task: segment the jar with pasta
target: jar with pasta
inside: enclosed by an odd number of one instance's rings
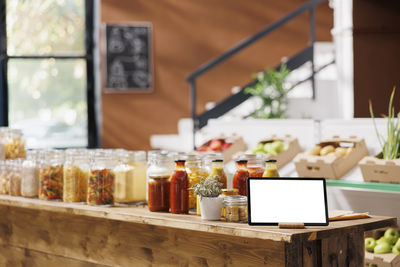
[[[189,180],[189,188],[190,188],[196,184],[200,183],[201,180],[207,178],[208,174],[208,173],[204,167],[202,157],[199,155],[189,154],[186,158],[186,163],[185,165]],[[196,209],[197,205],[197,196],[194,195],[194,192],[191,188],[189,191],[189,209]]]
[[[44,154],[42,158],[40,166],[39,181],[39,198],[46,200],[62,200],[63,196],[63,173],[64,155],[64,151],[60,150],[49,149],[43,152]]]
[[[25,143],[23,139],[22,138],[22,131],[17,129],[9,129],[7,132],[5,143],[5,157],[6,159],[10,159],[25,158],[26,156]]]
[[[109,206],[114,205],[115,170],[116,163],[117,163],[113,154],[106,151],[97,151],[92,153],[89,171],[88,184],[87,199],[87,203],[91,205],[98,205]]]
[[[20,160],[12,160],[10,163],[10,174],[9,179],[10,187],[9,194],[12,196],[21,196],[21,188],[22,172],[21,174],[22,161]]]
[[[39,192],[39,153],[41,153],[37,150],[28,150],[26,160],[22,164],[22,170],[21,191],[21,195],[25,197],[37,197]]]
[[[85,203],[87,199],[88,174],[89,168],[89,155],[86,149],[67,149],[65,153],[65,161],[63,169],[63,202],[74,202]]]
[[[9,183],[7,166],[6,161],[0,161],[0,194],[9,194]]]
[[[238,195],[234,195],[232,196],[228,196],[224,198],[224,202],[225,218],[227,222],[247,222],[248,218],[247,197]]]

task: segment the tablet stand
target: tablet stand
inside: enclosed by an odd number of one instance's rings
[[[304,223],[279,223],[278,226],[279,228],[284,229],[303,229],[305,228]]]

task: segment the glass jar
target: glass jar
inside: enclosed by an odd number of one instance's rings
[[[208,177],[208,179],[213,179],[217,180],[224,185],[221,187],[224,189],[228,188],[227,187],[227,177],[224,171],[223,159],[216,159],[212,161],[212,168],[210,173]]]
[[[39,198],[47,200],[61,200],[63,197],[63,173],[64,155],[64,151],[60,150],[48,149],[50,150],[43,151],[43,155],[41,160],[39,176]]]
[[[118,165],[115,170],[116,176],[115,194],[115,198],[116,202],[146,202],[146,151],[125,151],[122,153],[120,153],[120,160]]]
[[[198,155],[190,154],[186,156],[186,162],[185,166],[186,170],[189,180],[189,209],[196,209],[196,202],[197,198],[194,194],[194,191],[190,188],[196,184],[200,183],[201,180],[207,178],[208,174],[203,165],[202,157]]]
[[[189,181],[188,176],[185,169],[185,160],[176,160],[175,169],[171,177],[170,186],[170,207],[171,213],[175,213],[186,214],[189,212]]]
[[[215,160],[223,160],[224,158],[223,154],[221,153],[210,153],[212,154],[208,154],[203,157],[203,164],[207,172],[210,173],[212,169],[212,161]]]
[[[0,194],[9,194],[9,181],[7,173],[7,166],[6,161],[2,161],[4,160],[0,161]]]
[[[109,206],[114,205],[115,174],[114,170],[117,163],[116,159],[111,152],[107,151],[95,151],[91,156],[88,181],[87,202],[91,205],[104,205]]]
[[[88,178],[89,164],[89,154],[87,150],[82,149],[67,149],[65,153],[65,162],[63,170],[63,202],[76,202],[85,203],[87,199]]]
[[[245,154],[242,158],[248,161],[247,166],[249,174],[249,177],[262,177],[262,176],[264,172],[265,159],[265,155],[259,154]]]
[[[280,177],[278,172],[277,165],[277,161],[275,160],[269,160],[265,161],[265,172],[264,172],[262,177]]]
[[[5,149],[6,137],[6,131],[9,129],[6,127],[0,127],[0,160],[5,160],[6,153]]]
[[[21,196],[21,188],[22,172],[21,174],[22,168],[22,161],[20,160],[14,160],[10,163],[11,169],[10,167],[10,172],[9,185],[10,183],[9,194],[12,196]]]
[[[6,159],[10,159],[25,158],[26,156],[25,143],[23,139],[22,138],[22,131],[17,129],[9,129],[7,132],[5,143],[5,157]]]
[[[227,222],[247,222],[248,220],[248,209],[247,205],[248,205],[246,196],[242,196],[236,195],[238,196],[229,196],[224,198],[224,204],[225,218]]]
[[[166,153],[155,153],[151,155],[149,168],[147,169],[148,185],[147,187],[148,205],[150,211],[164,211],[168,212],[170,207],[170,177],[173,170],[173,162],[171,157]]]
[[[224,199],[229,196],[239,195],[237,194],[239,194],[239,190],[237,189],[223,189],[222,188],[221,193],[219,197],[222,197]],[[225,207],[223,207],[221,213],[221,217],[225,217]]]
[[[21,195],[25,197],[37,197],[39,192],[39,175],[40,171],[39,166],[39,150],[27,150],[27,156],[22,165],[22,172],[21,191]]]
[[[233,177],[233,188],[235,188],[239,190],[239,195],[246,196],[247,196],[247,178],[249,177],[249,173],[247,167],[247,160],[237,160],[236,163],[237,169]]]

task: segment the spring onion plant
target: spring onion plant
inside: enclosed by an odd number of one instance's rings
[[[390,99],[389,104],[387,122],[387,139],[384,138],[379,132],[376,125],[372,104],[370,99],[369,104],[369,109],[376,133],[380,144],[382,148],[382,159],[389,160],[396,159],[399,157],[400,139],[400,113],[398,113],[396,117],[395,113],[395,109],[393,106],[393,102],[395,91],[394,87]]]

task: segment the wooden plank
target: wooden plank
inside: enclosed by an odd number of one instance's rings
[[[71,203],[67,203],[0,195],[0,206],[5,207],[21,207],[28,210],[49,211],[66,214],[82,215],[94,218],[99,218],[157,226],[168,227],[178,229],[199,231],[207,233],[214,233],[240,237],[254,238],[277,241],[290,242],[301,239],[311,241],[354,232],[361,232],[384,227],[393,226],[397,224],[397,219],[393,217],[375,216],[365,219],[331,222],[327,227],[307,227],[304,229],[280,229],[276,226],[251,226],[241,223],[229,223],[221,221],[214,222],[210,221],[202,221],[199,216],[191,215],[181,215],[166,213],[159,213],[149,212],[146,207],[123,206],[119,207],[96,207]]]
[[[321,255],[322,265],[320,266],[326,267],[349,266],[346,264],[347,260],[347,235],[339,235],[338,236],[325,239],[321,240]]]
[[[285,243],[285,266],[288,267],[302,267],[303,265],[303,250],[302,243],[299,239],[299,241],[289,243]]]
[[[106,266],[102,264],[95,264],[83,261],[67,258],[38,251],[34,250],[7,245],[0,245],[0,266],[28,266],[32,267],[53,266],[83,267]]]
[[[346,266],[353,267],[358,267],[360,263],[363,263],[362,266],[365,266],[364,262],[365,256],[364,237],[364,233],[362,232],[357,232],[349,234],[348,235],[348,244],[347,242],[348,250],[348,265]]]
[[[321,266],[321,242],[320,240],[316,240],[314,241],[304,241],[303,244],[303,266],[306,267],[317,267]]]
[[[0,214],[6,215],[0,217],[0,244],[4,246],[10,245],[77,260],[109,265],[138,266],[162,265],[169,266],[285,266],[285,254],[284,243],[273,241],[251,238],[247,238],[179,229],[159,226],[98,218],[50,211],[12,207],[0,206]]]

